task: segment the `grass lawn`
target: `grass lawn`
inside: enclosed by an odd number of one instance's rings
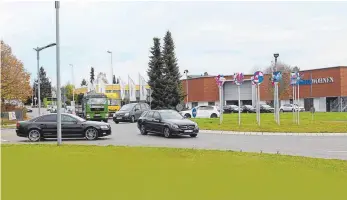
[[[70,146],[66,145],[59,147],[52,145],[2,145],[2,200],[55,200],[67,199],[96,200],[116,199],[157,200],[182,200],[186,199],[207,200],[253,199],[276,200],[282,199],[294,200],[308,199],[321,200],[333,199],[338,200],[346,200],[347,194],[347,162],[339,160],[329,160],[264,154],[182,149],[133,147]]]
[[[300,112],[300,125],[293,123],[293,113],[280,113],[280,125],[277,125],[274,120],[274,114],[268,113],[261,113],[261,126],[259,127],[256,122],[256,113],[241,113],[241,126],[238,125],[238,113],[228,114],[223,115],[224,119],[222,125],[219,125],[219,118],[211,119],[194,119],[202,130],[225,130],[232,131],[277,132],[309,133],[347,133],[347,113],[343,112],[315,113],[312,121],[312,116],[310,112]]]

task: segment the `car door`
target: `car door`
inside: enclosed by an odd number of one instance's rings
[[[144,120],[144,122],[143,122],[146,129],[146,130],[151,132],[152,130],[153,132],[153,125],[154,127],[153,122],[153,111],[148,111],[148,112]]]
[[[196,113],[196,118],[202,118],[206,116],[206,111],[205,113],[206,109],[205,111],[206,106],[200,106],[196,108],[197,114]]]
[[[163,129],[161,121],[161,117],[159,113],[160,112],[154,111],[153,114],[153,118],[152,123],[153,131],[160,133],[162,133],[162,129]]]
[[[63,114],[62,115],[62,132],[63,136],[67,137],[80,136],[82,135],[82,124],[75,118],[69,115]]]
[[[134,108],[133,107],[134,111],[135,119],[136,120],[141,116],[142,112],[140,105],[141,104],[136,104]]]
[[[37,121],[36,119],[35,123],[37,124],[37,126],[41,128],[41,133],[44,135],[42,136],[51,137],[55,137],[57,134],[57,115],[55,114],[51,114],[40,117]]]

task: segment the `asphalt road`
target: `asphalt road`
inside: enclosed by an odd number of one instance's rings
[[[207,133],[200,133],[197,138],[183,137],[177,137],[168,139],[161,136],[151,134],[144,136],[140,134],[135,124],[125,123],[116,124],[109,120],[112,130],[112,135],[95,141],[87,141],[83,139],[64,139],[62,143],[71,144],[107,145],[138,146],[169,147],[186,148],[211,149],[226,150],[231,150],[249,152],[279,153],[281,154],[307,156],[309,157],[332,158],[347,160],[347,136],[279,136],[245,135],[226,135]],[[2,136],[1,134],[2,143],[15,143],[26,144],[31,143],[25,138],[17,137],[14,129],[2,129]],[[41,143],[55,143],[55,140],[48,140]]]

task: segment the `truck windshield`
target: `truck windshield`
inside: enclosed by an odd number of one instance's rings
[[[107,100],[106,98],[92,98],[88,100],[88,104],[106,104]]]
[[[109,105],[111,106],[120,105],[120,100],[112,99],[110,100],[109,101]]]

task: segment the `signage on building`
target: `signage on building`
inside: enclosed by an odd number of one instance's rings
[[[334,81],[333,77],[327,77],[323,78],[317,78],[310,80],[311,79],[307,80],[300,80],[299,85],[305,85],[318,84],[333,83]]]
[[[334,81],[333,77],[327,77],[325,78],[320,78],[312,79],[312,83],[315,84],[329,83],[333,83]]]

